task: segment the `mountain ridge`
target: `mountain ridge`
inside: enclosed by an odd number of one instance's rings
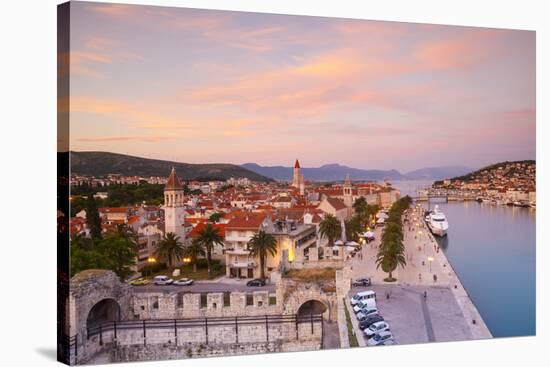
[[[304,176],[306,180],[315,181],[342,181],[349,173],[351,180],[374,180],[379,181],[384,179],[397,180],[439,180],[445,178],[468,173],[472,169],[462,166],[451,166],[431,167],[423,168],[403,174],[394,169],[387,170],[375,169],[360,169],[334,163],[330,163],[317,167],[302,167],[301,172]],[[293,174],[293,167],[288,167],[279,165],[275,166],[262,166],[256,163],[245,163],[240,166],[268,177],[278,180],[291,181]]]
[[[128,176],[136,176],[149,177],[153,176],[164,177],[168,176],[172,167],[175,167],[179,177],[184,180],[225,180],[231,177],[245,177],[255,181],[266,182],[274,181],[273,179],[246,169],[238,165],[223,163],[201,164],[194,164],[172,161],[147,158],[116,153],[96,151],[70,151],[70,165],[71,173],[93,176],[105,176],[109,174],[120,174]]]

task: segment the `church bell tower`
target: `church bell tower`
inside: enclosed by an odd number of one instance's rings
[[[165,233],[173,233],[180,237],[180,241],[183,242],[185,238],[184,221],[185,217],[184,204],[184,189],[177,175],[174,166],[172,169],[164,190],[164,200],[165,222]]]

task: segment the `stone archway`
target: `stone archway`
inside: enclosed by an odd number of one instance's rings
[[[105,298],[95,304],[90,310],[87,317],[86,322],[86,327],[88,328],[96,326],[103,323],[116,321],[120,321],[121,317],[121,308],[118,302],[111,298]]]
[[[328,311],[329,308],[322,302],[318,300],[312,299],[305,302],[299,307],[297,312],[298,316],[307,316],[312,315],[323,314]]]

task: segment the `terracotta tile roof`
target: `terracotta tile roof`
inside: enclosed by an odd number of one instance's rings
[[[166,190],[179,190],[183,189],[183,186],[180,181],[177,175],[174,167],[173,166],[169,177],[166,184],[165,189]]]
[[[322,218],[317,214],[315,214],[312,218],[312,223],[320,223],[322,220]]]
[[[191,224],[203,222],[206,222],[206,219],[204,218],[190,218],[186,217],[184,220],[185,224]]]
[[[138,221],[139,221],[140,217],[141,216],[132,216],[128,218],[128,224],[132,224]]]
[[[127,213],[128,209],[128,207],[103,207],[98,209],[98,211],[101,213],[107,214],[108,213]]]
[[[294,168],[300,168],[300,165],[298,159],[296,159],[295,163]]]
[[[329,204],[337,210],[347,209],[345,208],[347,208],[345,204],[340,200],[339,199],[328,196],[327,197],[326,199]]]
[[[288,196],[280,196],[275,198],[270,202],[279,203],[287,203],[292,201],[292,198]]]
[[[250,229],[255,230],[259,229],[267,214],[265,213],[245,213],[244,215],[240,215],[235,217],[229,221],[226,225],[226,230]]]
[[[206,224],[205,222],[201,222],[196,225],[191,231],[188,235],[191,238],[197,236],[200,231],[205,228]],[[211,225],[218,230],[220,234],[221,235],[225,237],[225,230],[226,224],[223,224],[215,223]]]

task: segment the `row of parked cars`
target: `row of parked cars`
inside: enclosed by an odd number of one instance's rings
[[[396,344],[389,325],[380,314],[376,304],[376,293],[371,290],[356,293],[351,299],[351,304],[359,322],[359,327],[363,332],[367,340],[367,346],[388,345]]]
[[[195,282],[191,279],[187,278],[182,278],[175,280],[167,276],[161,276],[155,276],[152,281],[153,284],[158,285],[168,285],[189,286]],[[145,278],[139,278],[130,282],[131,285],[138,286],[147,285],[151,282]]]
[[[182,278],[175,280],[167,276],[161,275],[153,277],[152,283],[156,285],[169,285],[186,286],[190,286],[194,283],[193,279],[187,278]],[[266,281],[262,279],[254,279],[247,282],[246,285],[252,287],[262,287],[266,285]],[[138,286],[146,285],[151,284],[149,280],[145,278],[139,278],[130,282],[131,285]]]

